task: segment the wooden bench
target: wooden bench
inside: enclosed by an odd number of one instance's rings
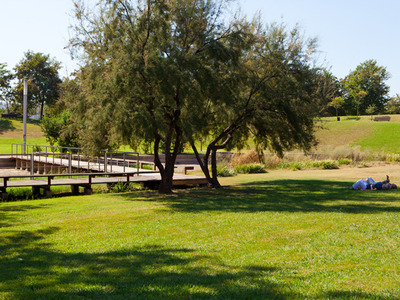
[[[391,118],[390,116],[377,116],[379,117],[374,117],[373,121],[387,121],[389,122]]]

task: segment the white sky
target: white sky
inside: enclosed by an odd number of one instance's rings
[[[291,27],[298,23],[307,37],[318,37],[321,54],[321,59],[326,59],[326,65],[332,67],[333,74],[339,78],[344,77],[359,64],[369,59],[376,59],[379,65],[385,66],[392,76],[388,83],[391,88],[390,95],[400,94],[400,60],[397,55],[400,49],[400,19],[397,15],[400,11],[400,1],[396,0],[283,0],[239,0],[242,11],[250,17],[260,10],[265,22],[282,22]],[[24,52],[30,50],[47,54],[61,62],[64,68],[61,72],[62,77],[67,76],[77,65],[71,60],[68,50],[64,49],[68,42],[69,36],[68,28],[71,21],[73,5],[71,0],[0,0],[0,63],[6,63],[11,70],[23,57]]]

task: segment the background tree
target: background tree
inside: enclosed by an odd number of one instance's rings
[[[338,117],[338,110],[344,105],[345,101],[343,97],[335,97],[329,104],[329,106],[333,107],[334,109],[335,107],[336,113],[336,117]]]
[[[368,60],[355,67],[357,68],[342,80],[343,88],[343,93],[346,103],[346,108],[350,114],[365,114],[365,110],[371,105],[375,105],[378,112],[383,112],[387,101],[389,100],[389,88],[386,83],[390,76],[385,67],[379,66],[375,60]],[[366,91],[365,95],[360,91]]]
[[[352,93],[352,96],[355,102],[356,108],[357,121],[359,119],[359,115],[360,107],[363,101],[363,100],[368,94],[367,92],[363,90],[358,90],[360,91],[354,91],[354,93]]]
[[[14,79],[14,75],[8,70],[6,69],[8,65],[1,63],[0,64],[0,101],[5,103],[7,113],[10,113],[10,107],[13,100],[13,90],[11,84],[12,80]]]
[[[372,116],[376,111],[376,107],[375,105],[371,105],[366,109],[366,113],[369,115],[371,115],[371,119],[372,121]]]
[[[390,98],[388,102],[386,103],[385,112],[391,114],[399,114],[400,112],[400,95],[398,94],[396,94],[396,96]]]
[[[16,103],[17,105],[22,106],[23,96],[23,87],[22,78],[28,78],[28,87],[29,91],[28,102],[28,111],[32,114],[38,106],[40,109],[40,119],[43,115],[45,105],[51,105],[55,103],[59,96],[59,86],[61,82],[58,72],[61,67],[60,62],[50,58],[49,55],[45,55],[41,53],[35,53],[31,51],[26,52],[24,57],[15,68],[15,74],[18,79],[20,79],[20,83],[15,87]]]

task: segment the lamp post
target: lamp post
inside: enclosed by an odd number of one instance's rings
[[[23,154],[26,154],[26,135],[27,129],[26,131],[27,123],[27,101],[28,89],[27,78],[24,78],[23,81],[24,85],[23,96]]]

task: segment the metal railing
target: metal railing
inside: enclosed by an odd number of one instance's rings
[[[123,172],[126,172],[126,168],[136,167],[138,173],[140,168],[139,156],[139,152],[128,152],[103,150],[97,155],[90,155],[94,152],[87,149],[71,147],[48,146],[44,145],[34,145],[12,144],[11,147],[11,155],[14,157],[31,161],[31,173],[33,172],[34,162],[38,162],[49,163],[55,165],[68,166],[68,173],[72,174],[72,168],[82,169],[85,168],[94,171],[107,173],[108,171],[113,172],[113,166],[123,166]]]

